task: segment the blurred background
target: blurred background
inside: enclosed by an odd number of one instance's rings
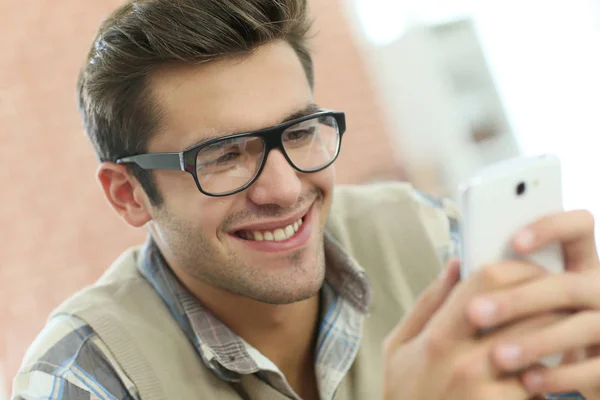
[[[438,196],[453,196],[458,183],[489,163],[523,154],[557,153],[563,163],[565,204],[568,209],[587,208],[600,217],[600,188],[593,176],[600,170],[599,142],[600,122],[600,0],[572,0],[568,2],[529,1],[353,0],[311,0],[317,33],[313,44],[317,78],[316,98],[322,106],[347,112],[348,130],[337,166],[339,183],[364,183],[385,180],[408,180],[420,189]],[[99,23],[122,0],[28,0],[20,2],[0,0],[0,12],[0,338],[0,400],[7,391],[26,348],[44,324],[46,316],[63,298],[96,279],[126,247],[142,242],[145,232],[130,229],[108,208],[95,181],[96,158],[82,130],[75,104],[75,80]]]

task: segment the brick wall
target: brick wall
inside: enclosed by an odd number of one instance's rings
[[[47,315],[62,299],[98,277],[106,266],[126,247],[142,241],[145,233],[128,228],[107,206],[94,179],[96,165],[93,153],[82,131],[75,105],[75,79],[95,30],[102,18],[122,1],[55,0],[42,2],[0,2],[0,191],[0,327],[0,363],[4,364],[7,376],[11,378],[17,369],[25,349],[43,325]],[[330,0],[314,0],[313,9],[318,18],[315,27],[319,33],[314,42],[317,76],[317,99],[323,106],[347,111],[349,129],[344,141],[344,148],[338,163],[339,182],[356,182],[394,166],[394,159],[379,108],[360,55],[351,39],[350,30],[338,3]]]

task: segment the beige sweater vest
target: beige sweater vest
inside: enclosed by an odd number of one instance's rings
[[[381,345],[385,336],[413,305],[415,298],[434,278],[441,266],[434,247],[449,239],[448,222],[435,209],[415,200],[411,186],[404,184],[381,184],[369,186],[350,186],[337,189],[327,227],[328,231],[365,270],[372,284],[373,299],[369,314],[366,319],[359,353],[352,367],[334,396],[336,400],[356,399],[381,399],[383,365]],[[252,375],[243,377],[239,385],[233,385],[222,381],[204,365],[196,350],[183,333],[159,296],[136,269],[137,249],[130,249],[116,261],[99,281],[75,295],[59,307],[54,314],[73,314],[87,322],[99,335],[139,390],[143,400],[184,399],[286,399],[283,395]]]

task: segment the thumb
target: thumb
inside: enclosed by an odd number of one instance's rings
[[[391,331],[386,340],[386,347],[390,346],[394,348],[399,345],[412,339],[420,333],[431,318],[444,303],[449,294],[460,278],[460,260],[453,258],[442,272],[439,279],[431,283],[419,297],[414,307],[395,328]]]

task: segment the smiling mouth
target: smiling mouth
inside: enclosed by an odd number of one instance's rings
[[[302,225],[306,216],[304,216],[291,224],[270,230],[243,230],[235,232],[235,236],[248,241],[270,241],[279,242],[287,240],[295,236]]]

